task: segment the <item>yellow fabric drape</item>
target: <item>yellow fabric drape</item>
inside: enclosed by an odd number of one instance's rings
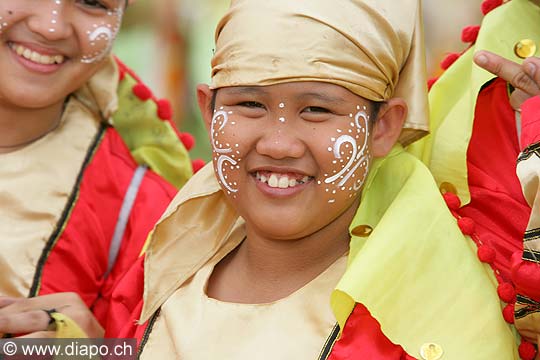
[[[540,39],[540,8],[528,0],[512,0],[487,14],[482,23],[476,43],[451,66],[433,86],[429,94],[431,130],[432,134],[410,146],[409,150],[427,164],[438,183],[448,182],[454,185],[463,205],[470,203],[470,194],[468,188],[466,155],[471,135],[477,97],[481,87],[496,76],[475,65],[472,59],[475,52],[479,50],[487,50],[518,63],[523,61],[514,54],[514,45],[522,39]]]

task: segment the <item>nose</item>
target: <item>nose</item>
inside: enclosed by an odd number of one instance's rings
[[[275,159],[294,158],[300,158],[306,153],[306,145],[297,135],[293,129],[289,129],[284,126],[273,126],[264,133],[264,134],[258,141],[256,145],[256,149],[258,153]]]
[[[67,38],[73,34],[73,29],[68,9],[65,8],[65,2],[58,0],[51,0],[43,11],[37,11],[29,18],[27,23],[30,30],[35,33],[40,35],[47,40],[52,41],[61,40]]]

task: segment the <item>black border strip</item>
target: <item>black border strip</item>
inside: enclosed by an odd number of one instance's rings
[[[327,339],[320,354],[318,358],[318,360],[327,360],[331,352],[339,334],[340,330],[339,324],[337,323],[336,323],[333,328],[331,333]]]
[[[41,280],[45,264],[51,252],[64,230],[79,195],[80,187],[85,170],[91,161],[104,137],[107,126],[102,122],[86,155],[69,198],[60,218],[57,223],[55,229],[48,240],[38,261],[35,272],[32,285],[29,292],[29,297],[34,297],[38,295],[41,285]]]
[[[527,230],[524,235],[524,240],[525,242],[538,239],[539,237],[540,239],[540,228],[535,228],[533,229]]]
[[[534,154],[536,154],[536,156],[540,157],[540,142],[538,142],[530,145],[525,148],[519,155],[517,161],[518,163],[525,160],[529,159]]]
[[[150,334],[161,312],[161,308],[159,308],[152,316],[149,320],[146,328],[142,337],[137,354],[137,359],[140,359],[140,355],[141,356],[145,346],[149,339]]]

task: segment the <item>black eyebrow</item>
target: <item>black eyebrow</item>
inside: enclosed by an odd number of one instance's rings
[[[303,101],[316,99],[326,103],[330,103],[338,105],[346,104],[346,102],[343,98],[339,97],[335,97],[327,94],[316,92],[307,92],[309,93],[304,93],[298,96],[297,99],[299,100],[303,100]]]
[[[267,91],[260,87],[252,86],[246,86],[238,87],[234,86],[236,87],[231,87],[228,89],[228,93],[232,95],[267,95],[268,93]]]

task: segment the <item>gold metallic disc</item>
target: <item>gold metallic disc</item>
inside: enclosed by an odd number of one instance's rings
[[[443,350],[441,346],[437,344],[433,343],[426,343],[421,346],[420,350],[420,354],[423,360],[437,360],[442,359],[443,354]]]
[[[524,59],[535,55],[537,50],[537,46],[535,42],[533,40],[529,39],[523,39],[516,43],[514,47],[514,51],[516,55],[520,58]]]

